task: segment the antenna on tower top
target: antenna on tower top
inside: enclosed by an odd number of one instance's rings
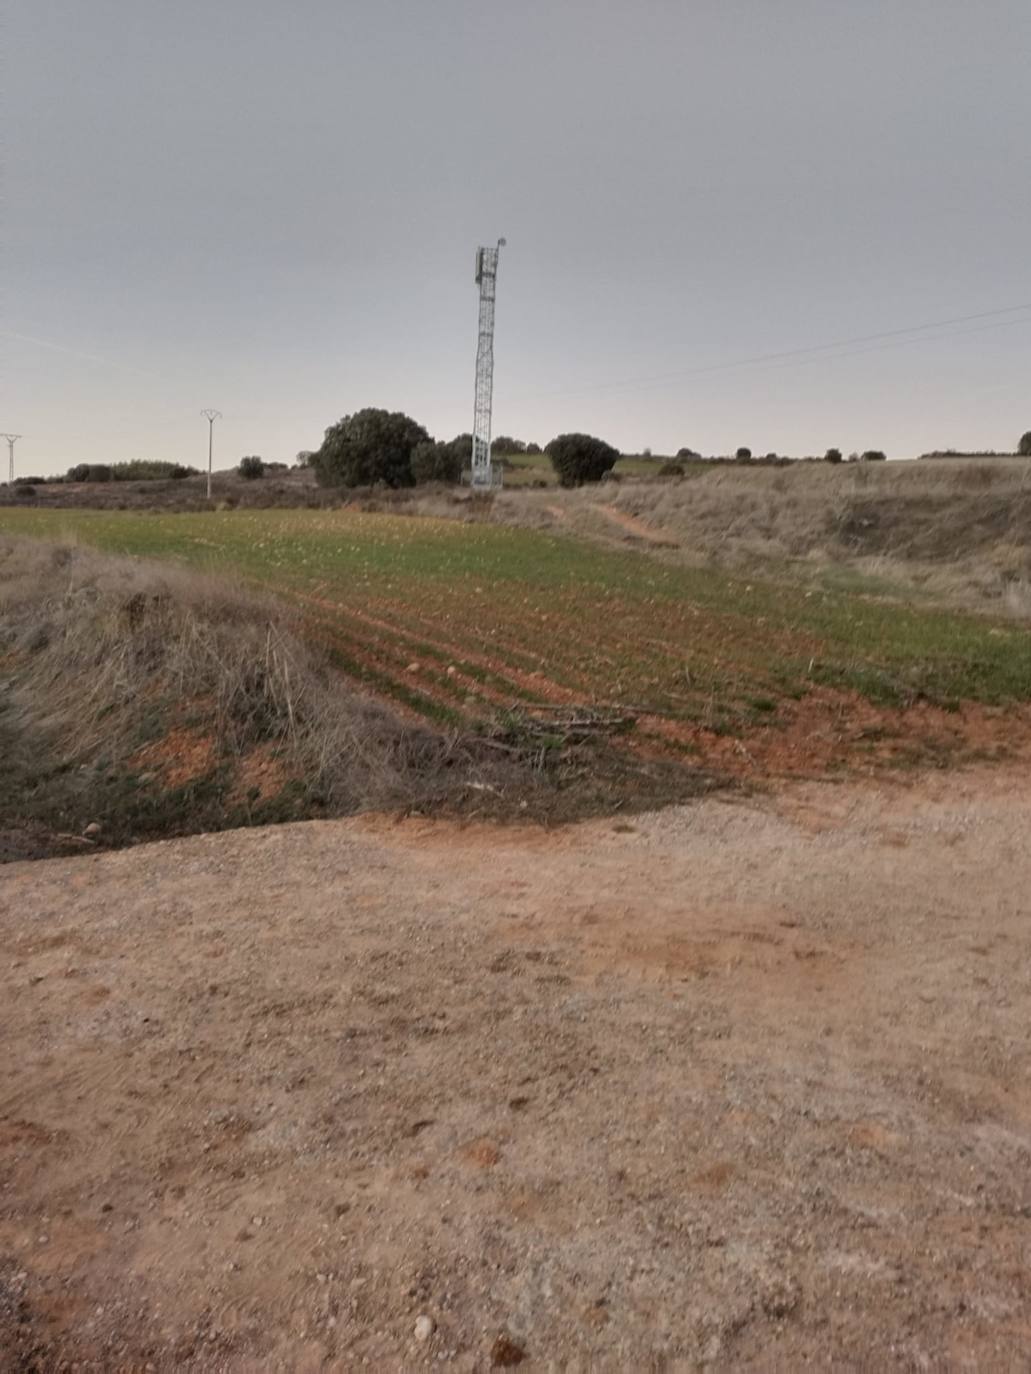
[[[476,365],[471,483],[474,488],[489,488],[495,483],[491,459],[491,437],[493,362],[493,342],[497,268],[500,248],[507,242],[502,237],[494,248],[478,247],[476,255],[475,281],[480,288],[478,338]]]

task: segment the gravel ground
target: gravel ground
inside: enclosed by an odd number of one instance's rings
[[[1031,849],[1031,787],[1025,773],[990,771],[911,778],[906,784],[793,785],[775,798],[707,801],[658,814],[549,831],[368,818],[233,832],[84,857],[8,865],[0,874],[2,1082],[0,1102],[0,1367],[210,1371],[457,1368],[684,1370],[699,1367],[1027,1368],[1031,1363]]]

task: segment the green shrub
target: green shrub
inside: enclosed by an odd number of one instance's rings
[[[460,482],[464,463],[463,446],[453,442],[448,444],[424,441],[414,447],[411,458],[411,470],[414,481],[418,484],[436,481],[454,484]]]
[[[526,445],[525,451],[527,455],[540,455],[542,452],[541,446],[534,442],[528,442]]]
[[[684,466],[680,463],[673,461],[668,461],[663,463],[658,472],[658,477],[683,477],[685,473]]]
[[[130,460],[111,465],[111,473],[113,481],[134,481],[165,480],[180,476],[194,475],[197,470],[166,460]]]
[[[841,451],[837,448],[829,448],[825,454],[825,461],[832,464],[840,464],[843,460]]]
[[[260,456],[246,456],[241,459],[238,466],[238,475],[245,480],[255,480],[261,478],[265,471],[265,465]]]
[[[108,482],[112,480],[112,470],[110,465],[102,464],[92,464],[80,463],[69,469],[66,480],[73,482]]]
[[[343,418],[325,431],[324,443],[311,459],[320,485],[352,487],[382,483],[392,489],[414,485],[410,456],[417,444],[430,440],[425,428],[403,413],[367,408]]]
[[[574,487],[586,483],[600,481],[604,475],[612,469],[620,456],[617,450],[599,438],[581,433],[571,433],[558,436],[547,445],[546,451],[562,487]]]
[[[526,452],[527,447],[524,442],[510,436],[500,435],[492,441],[492,451],[501,454],[517,454]]]

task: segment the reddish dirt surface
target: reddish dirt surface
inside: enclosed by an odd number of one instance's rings
[[[814,687],[802,701],[780,701],[777,722],[732,736],[652,715],[638,717],[636,734],[627,741],[648,750],[656,745],[659,754],[672,743],[722,776],[761,783],[776,778],[822,778],[837,772],[874,773],[902,765],[961,759],[1027,761],[1031,756],[1031,711],[1027,708],[994,708],[968,703],[950,711],[922,702],[903,710],[879,707],[857,693]]]
[[[185,726],[174,728],[166,735],[142,748],[133,756],[132,763],[139,769],[157,771],[167,787],[174,788],[207,775],[214,766],[216,758],[215,741],[209,732]]]
[[[626,714],[636,719],[636,728],[614,744],[646,757],[684,759],[724,777],[755,782],[787,778],[818,778],[839,772],[868,773],[903,765],[1031,758],[1031,709],[1025,706],[990,707],[968,702],[950,711],[921,700],[906,708],[880,707],[859,693],[813,685],[800,700],[779,697],[773,717],[729,733],[631,706]],[[544,668],[529,671],[514,665],[515,647],[498,645],[499,653],[479,652],[440,636],[437,624],[384,605],[377,616],[331,600],[298,594],[303,605],[317,607],[324,617],[311,630],[323,644],[343,646],[352,665],[376,674],[376,686],[390,694],[390,682],[403,681],[407,693],[481,723],[508,706],[533,711],[535,704],[593,707],[599,700],[586,679],[575,688],[554,680]],[[487,677],[473,676],[470,667]]]
[[[620,530],[633,538],[658,547],[669,548],[678,548],[679,544],[668,533],[658,530],[639,517],[615,507],[601,504],[594,504],[589,508],[595,512]],[[548,507],[550,512],[560,508]]]
[[[549,831],[368,818],[229,833],[4,869],[0,877],[2,1080],[0,1118],[0,1367],[212,1371],[524,1367],[528,1369],[855,1368],[1026,1368],[1031,1360],[1031,1077],[1030,787],[1025,769],[912,776],[905,783],[789,784],[777,798],[723,801]]]

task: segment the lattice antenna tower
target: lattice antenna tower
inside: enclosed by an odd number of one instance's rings
[[[507,242],[502,237],[494,248],[482,247],[477,249],[475,278],[480,290],[478,336],[476,367],[471,481],[473,487],[491,487],[494,481],[491,458],[491,437],[493,362],[493,345],[497,271],[500,248]]]

